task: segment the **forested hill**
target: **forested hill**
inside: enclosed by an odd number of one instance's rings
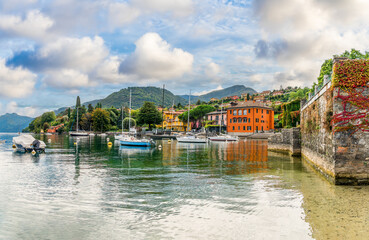
[[[11,114],[7,113],[7,114],[0,116],[0,132],[19,132],[26,128],[33,119],[33,118],[17,115],[19,114],[13,113]]]
[[[211,98],[215,98],[220,99],[224,97],[233,96],[241,96],[241,94],[248,93],[251,95],[257,92],[253,89],[248,87],[246,87],[243,85],[236,85],[220,90],[216,90],[206,94],[198,96],[191,96],[191,102],[195,101],[199,99],[206,102],[210,101]],[[181,95],[184,99],[188,100],[188,95]]]
[[[113,93],[103,99],[99,100],[95,100],[82,104],[85,105],[92,104],[94,107],[99,101],[103,107],[109,107],[113,106],[117,108],[124,106],[129,106],[129,99],[130,89],[132,92],[132,108],[137,109],[141,107],[145,101],[154,102],[157,106],[162,105],[163,92],[163,88],[151,87],[129,87]],[[180,102],[183,106],[188,102],[183,98],[175,95],[168,90],[164,90],[164,103],[165,107],[171,107],[174,101],[175,106]]]

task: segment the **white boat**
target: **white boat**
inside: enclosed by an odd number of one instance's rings
[[[80,107],[76,107],[77,109],[77,122],[76,131],[70,132],[69,131],[70,136],[82,137],[83,136],[88,136],[90,135],[86,132],[82,131],[80,133],[78,123],[79,122],[78,119],[78,108]]]
[[[95,136],[95,134],[94,133],[90,133],[89,136]]]
[[[129,132],[127,136],[126,137],[123,133],[122,136],[121,138],[120,136],[120,144],[121,146],[140,147],[151,147],[155,145],[155,143],[153,140],[143,139],[137,139],[137,138],[133,136],[128,136],[132,133],[136,133],[136,131],[135,129],[131,129],[130,122],[131,124],[130,118],[131,120],[131,89],[130,91],[130,98],[129,105],[130,103],[129,112]]]
[[[13,147],[14,147],[16,151],[25,152],[30,152],[35,151],[39,153],[45,151],[46,145],[43,141],[35,139],[33,136],[29,135],[20,135],[22,136],[13,137]]]
[[[179,142],[186,143],[207,143],[207,139],[205,138],[199,138],[195,135],[190,135],[188,132],[187,135],[182,137],[177,137],[177,141]],[[189,99],[188,115],[187,124],[187,131],[189,128],[190,111],[191,109],[191,92],[190,90]]]
[[[226,142],[237,141],[239,140],[237,136],[232,136],[225,134],[219,134],[221,135],[210,137],[207,138],[211,141],[219,141]]]
[[[191,135],[187,135],[182,137],[177,137],[177,141],[181,143],[207,143],[207,139],[205,138],[198,138],[197,136]]]

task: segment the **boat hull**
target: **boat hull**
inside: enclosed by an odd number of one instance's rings
[[[234,138],[209,138],[210,141],[226,142],[234,142],[239,140],[235,138]]]
[[[87,133],[76,132],[72,132],[71,134],[70,132],[70,136],[89,136],[89,134]]]
[[[120,145],[123,146],[141,147],[149,147],[153,146],[152,142],[144,142],[130,141],[126,141],[120,140]]]
[[[177,141],[180,143],[207,143],[207,140],[206,139],[192,138],[187,138],[183,137],[185,138],[177,138]]]

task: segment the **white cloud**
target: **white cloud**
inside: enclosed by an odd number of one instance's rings
[[[209,90],[205,90],[200,92],[196,92],[191,95],[198,96],[203,95],[209,93],[213,91],[220,90],[224,89],[223,88],[220,84],[217,88]]]
[[[118,2],[114,2],[109,5],[109,20],[111,24],[118,27],[123,26],[131,22],[137,18],[141,13],[142,12],[138,9],[131,6],[126,3]]]
[[[206,65],[205,70],[204,70],[207,77],[212,78],[216,77],[220,71],[220,69],[219,65],[213,62],[210,62],[210,63]]]
[[[0,14],[0,31],[1,31],[11,36],[21,37],[25,37],[38,40],[41,40],[47,37],[47,32],[54,24],[53,20],[48,17],[43,15],[39,10],[33,10],[28,12],[23,20],[20,16],[12,15],[8,15]]]
[[[44,80],[45,81],[51,85],[55,87],[68,88],[73,89],[87,86],[91,85],[91,82],[89,81],[89,77],[85,74],[73,69],[57,69],[59,70],[45,72],[46,76]]]
[[[133,79],[126,75],[122,74],[119,73],[119,68],[121,61],[117,56],[111,56],[102,63],[101,64],[97,69],[96,74],[96,78],[104,80],[106,82],[114,83],[118,83],[131,82],[137,79]]]
[[[131,74],[136,75],[142,78],[148,78],[162,80],[180,77],[184,74],[191,72],[194,58],[193,55],[180,49],[172,47],[156,33],[147,33],[135,42],[136,46],[135,52],[123,61],[120,67],[120,71],[125,74]]]
[[[369,2],[362,0],[341,0],[333,2],[328,0],[283,0],[279,1],[267,0],[255,1],[255,12],[258,18],[263,31],[262,37],[265,41],[259,41],[255,49],[256,56],[267,58],[272,58],[271,61],[275,61],[287,71],[275,73],[275,80],[287,85],[311,85],[316,79],[319,74],[320,67],[324,60],[332,57],[332,55],[341,53],[352,48],[360,50],[368,50],[368,46],[365,44],[369,39],[369,33],[366,26],[369,22],[366,9],[369,7]]]
[[[17,103],[14,101],[12,101],[8,103],[5,110],[6,113],[16,113],[19,115],[24,116],[35,117],[41,113],[35,108],[33,107],[19,107]]]
[[[78,38],[61,38],[56,41],[48,43],[42,47],[37,54],[37,57],[46,69],[51,68],[65,68],[74,69],[82,71],[89,71],[93,70],[109,55],[109,51],[104,44],[104,40],[100,36],[96,36],[93,38],[88,37]]]
[[[5,59],[0,59],[0,84],[1,88],[0,93],[0,97],[21,98],[27,96],[33,91],[37,76],[31,72],[27,70],[20,67],[14,68],[10,68],[5,65]]]
[[[194,9],[193,3],[192,0],[132,0],[132,5],[144,10],[148,11],[161,12],[171,12],[173,15],[181,17],[186,16],[192,13]]]

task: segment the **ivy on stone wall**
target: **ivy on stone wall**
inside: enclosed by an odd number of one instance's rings
[[[360,131],[369,132],[369,60],[358,59],[360,60],[348,60],[340,61],[334,64],[333,75],[333,87],[338,87],[338,92],[336,98],[340,99],[342,102],[343,111],[333,115],[332,120],[333,128],[334,132],[352,130],[355,132]]]

